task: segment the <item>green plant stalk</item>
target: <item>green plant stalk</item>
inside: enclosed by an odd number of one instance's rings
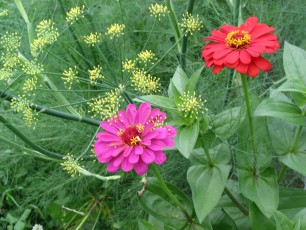
[[[188,36],[185,35],[185,30],[184,33],[182,40],[182,43],[180,55],[180,63],[183,70],[185,71],[186,61],[186,55],[188,44]],[[190,14],[192,14],[193,8],[194,8],[195,0],[189,0],[188,3],[186,12]]]
[[[31,104],[29,105],[32,110],[46,114],[57,117],[69,120],[77,121],[89,124],[94,126],[98,126],[100,125],[100,121],[96,120],[86,117],[81,117],[81,118],[72,114],[63,112],[53,109],[48,108],[43,106],[34,104]],[[0,97],[8,101],[12,101],[15,97],[5,92],[0,89]]]
[[[14,0],[17,7],[27,26],[28,35],[30,47],[31,52],[34,57],[38,56],[37,55],[37,53],[33,51],[34,36],[34,32],[32,24],[29,20],[26,12],[20,0]]]
[[[182,35],[180,29],[178,25],[178,21],[175,12],[174,14],[174,9],[171,0],[165,0],[165,3],[169,11],[168,14],[171,26],[174,32],[174,34],[177,46],[179,53],[181,50],[181,45],[178,41],[181,39]]]
[[[302,126],[298,126],[297,130],[296,130],[294,138],[291,146],[290,151],[288,154],[296,154],[298,141],[299,141],[302,133],[302,131],[304,127]],[[284,165],[283,166],[278,176],[278,180],[277,178],[278,184],[281,181],[285,174],[288,168],[288,166]],[[303,114],[304,116],[304,111]]]
[[[0,116],[0,122],[4,125],[29,146],[33,148],[35,150],[51,158],[58,159],[63,159],[63,155],[52,152],[42,148],[38,146],[32,142],[17,129],[12,125],[1,115]]]
[[[91,214],[95,208],[98,202],[98,201],[95,200],[92,206],[86,215],[82,220],[80,224],[77,226],[76,230],[77,230],[81,229],[83,225],[88,218]]]
[[[225,193],[237,207],[245,216],[248,216],[249,214],[248,210],[243,207],[240,203],[234,196],[226,186],[224,189],[224,191]]]
[[[51,80],[44,74],[40,73],[41,74],[37,74],[43,81],[46,86],[50,89],[53,94],[58,100],[62,105],[65,105],[65,107],[70,113],[75,115],[76,116],[77,116],[80,120],[82,116],[72,107],[68,101],[63,95],[61,92],[59,92],[57,88]],[[25,63],[29,62],[29,61],[22,53],[18,52],[18,56],[21,61]]]
[[[179,201],[172,193],[167,186],[165,182],[158,169],[154,163],[153,162],[150,166],[154,174],[158,180],[162,188],[166,193],[171,200],[179,207],[184,214],[188,222],[191,224],[193,223],[193,221],[191,217],[188,213],[185,208]]]
[[[247,112],[249,124],[251,139],[251,140],[253,151],[253,158],[254,156],[253,163],[253,169],[255,173],[255,171],[257,167],[257,152],[255,140],[254,121],[253,119],[251,106],[248,92],[248,88],[247,84],[246,75],[240,74],[241,78],[242,85],[244,94],[244,97],[247,109]]]

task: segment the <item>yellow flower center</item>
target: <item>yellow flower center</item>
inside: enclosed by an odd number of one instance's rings
[[[226,39],[225,37],[226,45],[230,48],[231,48],[235,50],[239,50],[248,48],[250,46],[251,42],[251,37],[249,33],[247,31],[243,30],[236,30],[228,33]]]

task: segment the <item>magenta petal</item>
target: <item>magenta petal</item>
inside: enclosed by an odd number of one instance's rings
[[[163,164],[166,160],[166,155],[161,151],[157,151],[159,152],[155,152],[155,158],[154,163],[159,164]]]
[[[133,168],[133,164],[130,163],[127,158],[125,158],[122,163],[122,170],[126,172],[128,172],[132,170]]]
[[[146,102],[144,103],[142,103],[139,107],[138,112],[136,118],[136,124],[145,124],[145,123],[147,120],[149,116],[151,111],[151,107],[150,103]]]
[[[120,166],[124,158],[123,155],[119,155],[121,156],[116,157],[113,162],[113,164],[115,167]]]
[[[152,150],[157,151],[162,150],[165,146],[164,142],[163,141],[154,139],[154,140],[151,141],[151,145],[147,146]]]
[[[143,147],[141,146],[135,146],[135,154],[140,155],[143,153]]]
[[[142,161],[148,164],[152,163],[155,159],[155,155],[154,152],[150,151],[152,150],[146,149],[145,149],[142,154],[141,157]]]
[[[134,168],[137,174],[140,175],[141,175],[147,172],[148,170],[148,165],[141,161],[138,162],[138,163],[134,165]]]
[[[108,171],[112,173],[116,172],[120,169],[120,165],[115,166],[113,163],[114,161],[113,160],[108,164],[107,169]]]
[[[135,119],[137,114],[137,110],[135,105],[133,104],[129,104],[126,109],[126,115],[130,125],[133,124],[135,124]]]
[[[128,159],[130,163],[134,164],[138,162],[139,160],[139,154],[138,156],[135,152],[135,150],[133,147],[133,150],[132,150]]]
[[[133,147],[132,146],[128,146],[125,150],[123,154],[124,157],[128,157],[133,149]]]
[[[100,124],[101,128],[105,129],[104,130],[116,135],[117,135],[118,131],[114,126],[112,126],[107,122],[101,122]]]

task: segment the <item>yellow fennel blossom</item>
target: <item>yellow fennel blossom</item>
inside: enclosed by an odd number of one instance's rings
[[[180,25],[184,32],[185,36],[192,35],[197,30],[199,31],[202,27],[203,29],[203,24],[201,20],[200,20],[198,15],[195,17],[189,13],[188,12],[184,14],[183,13],[182,23],[180,23]]]
[[[10,104],[10,105],[14,112],[22,112],[23,114],[23,119],[28,127],[36,124],[37,120],[34,113],[33,112],[30,101],[27,99],[26,99],[24,95],[22,96],[18,95],[20,96],[13,98]]]
[[[143,50],[145,51],[141,51],[138,55],[138,59],[140,63],[144,63],[146,65],[149,63],[153,64],[155,59],[156,61],[157,59],[155,58],[155,54],[150,50]]]
[[[0,13],[0,17],[3,17],[8,15],[8,10],[6,9],[2,10]]]
[[[105,77],[101,74],[102,68],[102,67],[98,65],[97,67],[93,67],[93,69],[92,70],[88,70],[89,74],[90,83],[94,85],[98,84],[97,83],[98,78],[99,79],[103,79]]]
[[[103,97],[99,96],[99,97],[94,99],[90,102],[88,104],[90,109],[89,111],[96,117],[102,119],[100,120],[105,120],[111,117],[116,116],[120,108],[122,102],[122,98],[121,93],[122,89],[118,88],[114,89],[109,92],[107,92],[105,97]]]
[[[1,62],[2,60],[3,65],[3,69],[9,71],[13,71],[15,67],[19,64],[19,58],[17,52],[13,54],[9,53],[2,53],[1,57],[0,58]]]
[[[37,39],[35,39],[33,43],[33,47],[35,51],[42,49],[46,44],[50,44],[54,43],[57,39],[59,35],[58,29],[55,26],[54,22],[49,19],[50,20],[43,20],[40,22],[39,23],[36,28]]]
[[[33,78],[29,78],[25,80],[23,85],[22,90],[23,90],[25,94],[29,94],[36,95],[31,93],[36,89],[37,81],[37,77],[34,76]]]
[[[80,19],[82,17],[84,17],[84,10],[85,6],[84,5],[81,7],[75,7],[70,9],[68,13],[67,11],[66,18],[66,20],[68,24],[72,24],[76,21]]]
[[[72,155],[68,153],[67,156],[63,157],[64,162],[60,163],[60,164],[63,168],[63,170],[67,172],[71,177],[73,177],[77,175],[80,175],[78,168],[80,165],[77,159],[75,159]]]
[[[1,70],[0,68],[0,80],[6,80],[10,79],[13,75],[13,71],[2,68]]]
[[[145,94],[148,94],[153,93],[159,91],[160,85],[159,78],[153,77],[149,74],[146,74],[144,70],[137,69],[132,72],[132,75],[130,79],[132,83],[131,85],[137,90]]]
[[[155,3],[157,4],[151,4],[149,8],[150,14],[150,16],[154,16],[154,17],[159,19],[157,20],[161,20],[161,17],[166,15],[168,13],[168,9],[167,6],[165,6],[161,4]]]
[[[12,33],[6,32],[5,34],[1,36],[0,41],[0,45],[4,48],[6,52],[13,53],[15,53],[19,48],[21,44],[20,42],[20,38],[17,33]]]
[[[125,27],[125,26],[126,25],[122,24],[115,23],[113,24],[109,27],[107,28],[107,32],[105,34],[111,37],[109,38],[112,39],[115,37],[118,37],[124,34],[123,31]]]
[[[66,88],[71,89],[71,87],[74,81],[75,82],[79,82],[77,75],[78,75],[78,71],[76,70],[76,66],[74,70],[73,70],[70,66],[68,70],[64,70],[63,75],[65,76],[62,76],[62,80],[64,81],[64,84]]]
[[[199,114],[199,113],[203,113],[204,108],[204,104],[206,101],[206,100],[203,102],[200,95],[198,96],[197,97],[195,92],[192,93],[188,91],[189,92],[184,92],[183,96],[180,97],[181,103],[178,104],[178,111],[182,113],[185,118],[196,119],[198,118]]]
[[[123,63],[122,61],[123,70],[121,71],[129,72],[133,71],[135,68],[135,61],[128,59],[126,59]]]
[[[43,65],[42,65],[36,62],[38,61],[34,59],[35,60],[29,61],[22,63],[22,70],[25,74],[34,75],[39,74],[44,71]]]
[[[96,32],[94,33],[90,33],[89,35],[82,37],[84,38],[84,42],[90,46],[94,46],[99,43],[101,42],[101,34]]]

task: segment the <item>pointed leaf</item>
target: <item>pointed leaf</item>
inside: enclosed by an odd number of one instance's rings
[[[305,66],[306,60],[306,51],[287,42],[285,42],[284,48],[283,59],[284,69],[288,80],[298,79],[303,81],[305,85],[306,83],[306,74],[305,76],[306,70],[306,64]]]
[[[283,101],[278,100],[274,98],[268,98],[258,105],[254,114],[256,116],[265,116],[274,117],[291,122],[295,124],[306,126],[306,117],[302,115],[302,112],[300,108],[294,104]]]
[[[180,65],[179,65],[176,70],[172,79],[171,80],[171,81],[176,88],[179,92],[182,95],[185,89],[188,79],[188,78],[186,74],[183,69],[182,69]],[[173,87],[170,83],[168,90],[168,94],[170,98],[174,97],[176,95],[173,95],[173,91],[172,87]]]
[[[282,213],[278,211],[275,211],[273,214],[274,218],[276,222],[276,230],[293,230],[293,226],[294,227],[292,222],[291,222],[289,218]]]
[[[260,209],[263,214],[269,218],[276,209],[277,209],[279,201],[279,195],[278,186],[274,169],[272,168],[268,168],[257,173],[260,175],[254,176],[253,174],[253,170],[245,170],[241,169],[237,172],[239,172],[239,184],[242,194],[247,198],[256,203],[257,207]]]
[[[174,100],[167,97],[156,95],[145,95],[143,96],[138,97],[140,98],[135,98],[134,101],[142,102],[146,102],[145,101],[152,103],[151,104],[160,108],[164,108],[164,109],[173,111],[177,111],[177,109]]]
[[[290,168],[306,176],[306,156],[305,152],[299,152],[295,154],[293,153],[289,153],[284,156],[282,156],[278,158],[282,163],[286,165]]]
[[[304,82],[300,79],[293,79],[287,81],[278,88],[277,90],[284,92],[291,92],[291,95],[294,101],[298,106],[302,106],[306,104],[306,86]]]
[[[187,175],[187,179],[191,187],[193,200],[196,214],[198,218],[200,223],[201,223],[217,204],[220,199],[224,189],[231,167],[228,165],[215,165],[214,167],[210,167],[206,165],[197,165],[191,166],[188,170]]]
[[[250,217],[252,225],[252,229],[254,230],[271,229],[275,229],[276,227],[274,222],[269,219],[265,216],[263,214],[258,208],[255,203],[252,202],[250,205]]]
[[[180,152],[184,157],[189,158],[191,153],[193,150],[198,137],[199,131],[199,122],[197,121],[190,126],[185,126],[179,129],[178,130],[178,135],[174,138],[175,144],[175,146]]]
[[[204,64],[203,66],[196,70],[188,80],[186,84],[186,86],[184,90],[186,92],[191,92],[195,91],[197,83],[198,80],[204,68]]]
[[[154,226],[154,225],[144,220],[140,219],[138,219],[138,226],[139,230],[159,230],[159,228]]]

